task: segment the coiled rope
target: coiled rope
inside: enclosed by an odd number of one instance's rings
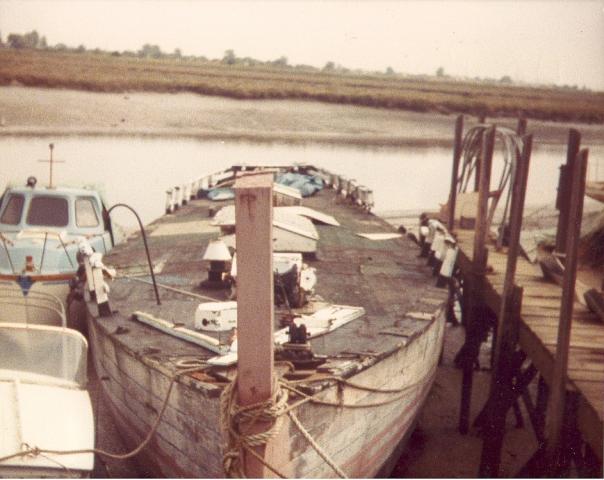
[[[223,467],[229,477],[245,478],[242,463],[243,451],[248,452],[275,474],[283,479],[287,476],[256,453],[254,448],[265,445],[281,431],[280,417],[286,414],[317,453],[334,471],[341,478],[347,478],[346,474],[329,456],[310,434],[295,414],[294,410],[306,403],[343,408],[357,409],[378,407],[398,401],[411,390],[425,385],[431,377],[431,372],[419,381],[400,388],[386,389],[364,386],[336,376],[325,376],[310,380],[290,381],[275,377],[272,397],[266,401],[243,407],[237,405],[237,377],[226,387],[221,396],[221,417],[224,430],[229,432],[229,444],[223,458]],[[380,401],[357,404],[352,404],[341,401],[332,401],[315,398],[317,394],[308,395],[295,386],[302,384],[307,385],[319,382],[335,382],[337,385],[374,393],[395,395],[393,397]],[[268,423],[267,429],[261,433],[250,433],[258,421]],[[288,404],[290,393],[299,397],[297,401]]]

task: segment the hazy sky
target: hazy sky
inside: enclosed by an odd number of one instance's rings
[[[531,82],[577,85],[604,90],[604,1],[402,1],[232,1],[18,1],[0,0],[0,31],[4,40],[10,32],[23,33],[35,29],[52,44],[60,43],[112,50],[137,50],[145,43],[157,44],[168,53],[179,47],[184,54],[204,55],[210,58],[221,58],[226,49],[234,49],[237,56],[249,56],[264,60],[286,56],[291,64],[309,64],[322,67],[329,60],[347,67],[384,71],[388,65],[400,72],[433,74],[441,65],[450,74],[499,78],[504,75]]]

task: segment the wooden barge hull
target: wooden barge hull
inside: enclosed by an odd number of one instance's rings
[[[406,439],[434,380],[444,333],[444,313],[427,322],[426,329],[412,343],[409,348],[400,348],[349,379],[357,383],[378,389],[395,389],[417,384],[398,400],[378,408],[338,408],[305,404],[297,412],[298,418],[335,462],[352,477],[374,477],[388,461],[393,452],[401,450],[401,443]],[[141,454],[140,463],[150,475],[171,477],[225,477],[222,461],[227,440],[220,411],[220,386],[206,391],[187,381],[175,385],[163,420],[149,447]],[[166,395],[169,384],[167,373],[160,365],[142,363],[135,353],[123,349],[106,329],[101,328],[92,316],[88,324],[94,365],[101,382],[102,393],[127,444],[133,447],[139,444],[150,429]],[[333,470],[320,458],[291,421],[287,420],[281,435],[268,448],[288,449],[288,463],[274,466],[289,476],[299,478],[322,478],[335,476]],[[343,398],[339,398],[338,388],[334,386],[323,391],[316,398],[350,404],[369,404],[388,400],[388,395],[347,390]]]
[[[305,260],[318,271],[317,292],[326,302],[364,306],[366,315],[328,334],[310,341],[314,352],[329,357],[325,365],[304,378],[305,393],[315,400],[300,404],[293,410],[305,433],[286,414],[277,418],[277,433],[266,443],[266,461],[285,477],[322,478],[338,476],[307,439],[311,437],[330,459],[350,477],[373,477],[393,467],[392,457],[400,453],[402,443],[409,436],[434,379],[443,344],[447,290],[435,287],[436,279],[415,245],[405,237],[376,242],[356,235],[359,231],[390,233],[394,230],[382,220],[348,204],[332,190],[326,190],[309,199],[305,205],[336,216],[342,227],[316,225],[320,235],[318,256]],[[172,375],[180,369],[203,362],[214,355],[206,349],[165,334],[130,318],[133,311],[145,310],[160,318],[182,321],[191,317],[199,301],[163,289],[161,306],[153,305],[153,287],[122,277],[111,284],[110,304],[114,313],[108,317],[98,317],[96,305],[89,302],[85,311],[93,361],[104,397],[127,444],[137,446],[150,431],[166,397]],[[237,367],[201,369],[176,380],[162,418],[150,443],[137,457],[147,476],[218,478],[228,476],[223,461],[229,449],[228,420],[223,403],[226,387],[234,377]],[[172,215],[166,215],[147,227],[152,254],[166,263],[158,282],[199,293],[198,284],[205,274],[200,259],[206,242],[217,236],[205,223],[212,204],[206,200],[195,200]],[[106,256],[105,263],[129,272],[143,265],[140,239],[135,237]],[[228,292],[201,292],[227,298]],[[185,235],[162,234],[180,230],[189,232]],[[200,233],[190,235],[194,221]],[[290,393],[290,404],[301,398]]]

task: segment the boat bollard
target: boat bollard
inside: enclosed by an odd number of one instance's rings
[[[173,190],[174,192],[174,202],[175,210],[177,210],[180,208],[182,200],[182,194],[181,187],[179,186],[175,186]]]
[[[186,203],[187,205],[190,199],[190,191],[191,193],[190,183],[186,183],[181,187],[183,192],[182,203],[183,207]]]
[[[101,317],[107,317],[112,315],[108,297],[109,287],[105,282],[103,276],[104,272],[111,276],[115,274],[105,266],[102,261],[102,253],[98,252],[95,252],[88,258],[91,266],[93,283],[94,283],[95,299],[98,309],[98,315]]]
[[[82,240],[78,246],[79,252],[81,256],[85,270],[86,278],[87,279],[85,291],[88,292],[88,300],[96,302],[96,296],[93,279],[93,273],[90,261],[90,257],[94,252],[90,243],[86,240]]]
[[[437,280],[436,287],[443,288],[448,285],[451,280],[454,271],[459,250],[457,243],[453,237],[447,236],[445,239],[446,250]]]
[[[434,261],[432,260],[433,254],[432,245],[436,232],[436,220],[430,219],[427,223],[428,232],[425,236],[425,245],[427,245],[425,253],[427,258],[427,265],[432,266]]]
[[[166,214],[170,214],[174,212],[173,195],[173,191],[172,189],[168,189],[167,191],[166,189],[166,201],[165,212]]]

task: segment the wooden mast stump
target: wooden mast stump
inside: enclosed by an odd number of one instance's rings
[[[273,394],[273,317],[274,313],[273,270],[273,244],[272,227],[273,219],[272,196],[272,173],[241,176],[235,182],[237,273],[237,310],[238,396],[240,405],[247,406],[269,400]],[[245,475],[254,478],[266,477],[264,465],[249,452],[245,452],[243,462]],[[258,421],[250,433],[258,433],[266,430],[267,425]],[[257,454],[264,458],[266,446],[254,448]]]

